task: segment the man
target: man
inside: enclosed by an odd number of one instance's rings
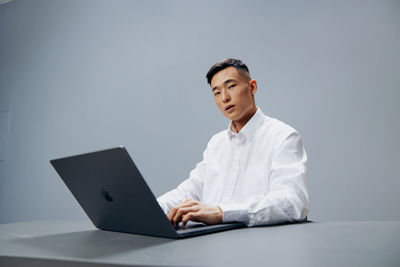
[[[300,135],[291,127],[276,119],[265,116],[255,102],[255,94],[257,90],[257,81],[251,79],[248,68],[242,61],[235,59],[227,59],[213,65],[207,73],[206,78],[212,89],[215,101],[222,114],[231,120],[229,128],[213,136],[209,142],[203,154],[203,159],[190,174],[189,178],[181,183],[177,188],[159,197],[158,202],[172,223],[176,226],[181,222],[184,227],[189,220],[211,224],[236,221],[244,222],[249,226],[287,222],[297,222],[305,219],[309,210],[309,200],[306,185],[306,166],[307,158]]]

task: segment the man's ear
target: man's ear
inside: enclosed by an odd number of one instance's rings
[[[250,86],[252,95],[253,95],[257,92],[258,88],[257,85],[257,81],[255,80],[251,80],[250,82]]]

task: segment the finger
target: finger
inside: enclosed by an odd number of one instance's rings
[[[200,216],[199,212],[190,212],[186,214],[182,217],[182,223],[183,227],[186,227],[187,222],[190,220],[190,221],[194,221],[196,222],[200,221],[198,217]]]
[[[185,228],[188,221],[192,218],[192,214],[194,213],[190,212],[188,213],[182,217],[182,227]]]
[[[173,223],[175,227],[178,225],[181,220],[182,216],[183,216],[188,212],[189,212],[188,208],[181,207],[177,209],[177,213],[176,211],[174,218],[173,216]]]
[[[173,222],[173,218],[175,217],[176,213],[178,210],[180,208],[194,206],[192,205],[198,204],[198,201],[196,201],[192,199],[188,198],[190,199],[187,199],[180,204],[176,206],[173,207],[167,217],[169,221]]]
[[[182,202],[179,206],[182,207],[187,207],[197,204],[197,201],[196,201],[192,199],[186,199],[186,200]]]
[[[172,218],[173,219],[175,215],[177,210],[177,206],[176,206],[174,207],[173,207],[167,217],[168,217],[168,220],[172,222]]]
[[[184,208],[179,208],[176,213],[173,219],[174,226],[177,226],[182,219],[183,216],[190,212],[196,211],[192,208],[194,207],[182,207]]]
[[[179,209],[180,208],[184,207],[188,207],[192,204],[189,204],[189,201],[192,199],[188,199],[186,200],[180,204],[176,206],[173,207],[168,215],[168,217],[167,215],[169,221],[173,222],[173,218],[175,217],[177,212]]]

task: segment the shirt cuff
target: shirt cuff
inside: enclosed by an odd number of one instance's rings
[[[248,216],[247,209],[244,205],[244,203],[222,203],[217,205],[222,209],[223,213],[223,223],[234,222],[234,221],[247,223],[248,221]]]

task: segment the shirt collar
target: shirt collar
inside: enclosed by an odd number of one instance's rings
[[[259,107],[257,107],[257,111],[256,112],[240,131],[241,132],[237,133],[233,125],[232,120],[230,123],[227,132],[229,140],[231,141],[234,136],[241,136],[247,139],[251,138],[254,134],[263,121],[265,117],[264,113],[263,113]]]

